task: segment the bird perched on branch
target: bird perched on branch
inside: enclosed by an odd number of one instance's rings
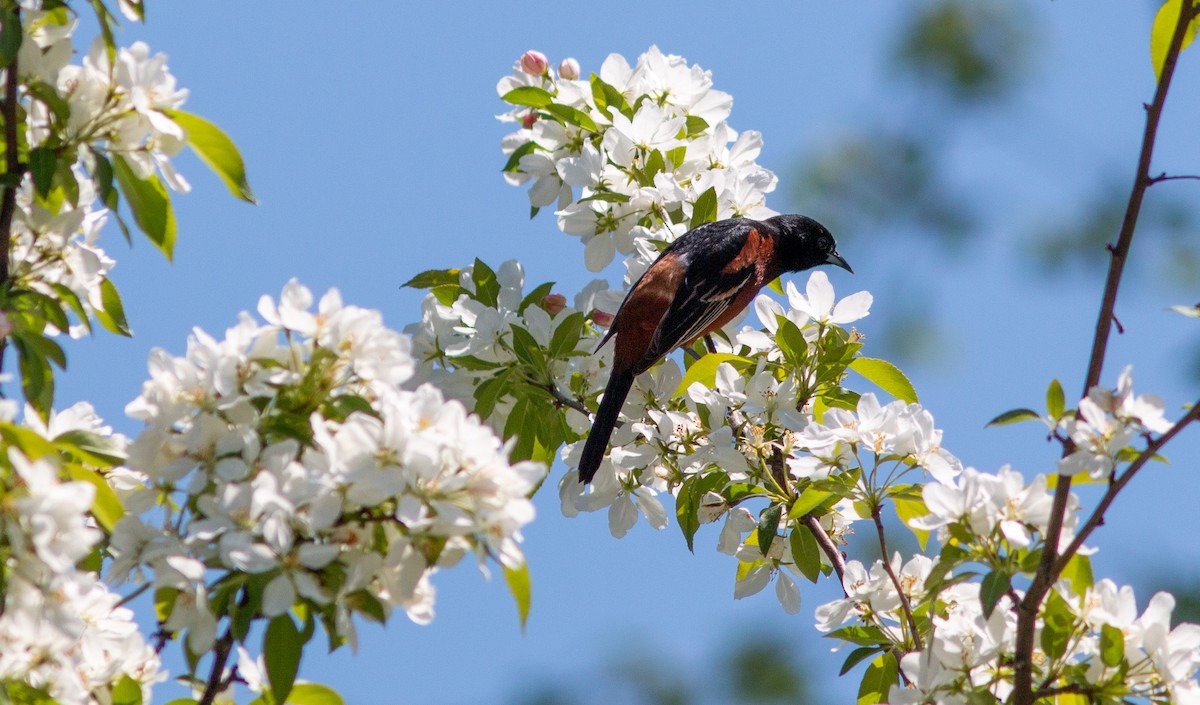
[[[579,476],[582,483],[590,483],[603,460],[616,420],[636,376],[645,371],[677,347],[689,344],[728,323],[753,300],[761,288],[786,272],[800,271],[824,264],[833,264],[852,272],[848,263],[838,254],[833,237],[824,226],[803,215],[781,215],[761,221],[738,218],[709,223],[690,230],[669,245],[631,288],[597,350],[615,336],[611,374],[580,459]]]

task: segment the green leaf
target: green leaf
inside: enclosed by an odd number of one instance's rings
[[[474,412],[482,419],[487,420],[494,411],[496,405],[509,389],[509,378],[513,369],[508,368],[494,376],[487,378],[475,388],[474,394],[475,402]]]
[[[673,394],[674,397],[682,396],[692,384],[698,382],[708,388],[712,388],[715,384],[715,378],[718,366],[723,363],[727,362],[735,364],[752,364],[752,361],[747,358],[729,353],[708,353],[693,363],[687,370]]]
[[[883,653],[873,660],[866,672],[860,684],[857,701],[858,705],[872,705],[886,702],[890,687],[897,683],[899,672],[897,661],[892,653]]]
[[[793,559],[798,570],[811,582],[816,583],[821,573],[820,547],[815,537],[807,526],[797,523],[792,529],[789,536],[789,542]]]
[[[685,128],[687,137],[693,137],[703,132],[709,128],[708,122],[699,116],[691,115],[686,116],[686,123]]]
[[[775,338],[777,344],[789,362],[798,367],[802,365],[808,356],[808,345],[801,330],[793,321],[782,316],[777,316],[778,323]]]
[[[510,329],[512,333],[513,351],[521,363],[534,369],[541,370],[545,368],[545,361],[542,350],[533,335],[519,325],[511,324]]]
[[[852,625],[833,630],[824,636],[862,646],[890,646],[891,638],[884,634],[878,627],[863,625]]]
[[[112,689],[112,705],[141,705],[143,701],[141,687],[139,683],[127,675],[123,675],[118,682]]]
[[[21,377],[22,390],[27,402],[37,410],[43,419],[48,419],[49,413],[53,406],[54,384],[53,372],[45,356],[34,346],[29,344],[28,336],[13,336],[12,340],[18,352],[18,365]]]
[[[1068,560],[1060,575],[1060,579],[1067,579],[1070,583],[1072,593],[1082,597],[1093,584],[1094,580],[1093,573],[1089,557],[1077,553]]]
[[[577,126],[594,133],[598,133],[599,129],[595,122],[585,113],[571,106],[559,104],[551,104],[545,108],[546,112],[557,118],[564,123]]]
[[[851,670],[859,663],[868,658],[880,652],[882,647],[859,647],[850,653],[840,669],[839,676],[844,675]]]
[[[1052,660],[1060,658],[1065,654],[1073,629],[1074,617],[1070,607],[1057,591],[1051,589],[1045,602],[1043,616],[1043,627],[1041,635],[1041,644],[1043,649]]]
[[[1163,68],[1167,53],[1181,15],[1181,0],[1167,0],[1159,9],[1155,17],[1151,32],[1150,45],[1152,64],[1157,78],[1161,78]],[[1199,18],[1193,18],[1186,29],[1180,49],[1180,53],[1190,45],[1196,36]]]
[[[229,136],[214,124],[194,114],[176,110],[164,110],[163,113],[186,131],[188,144],[202,161],[219,176],[233,195],[247,202],[258,203],[247,180],[244,162],[235,144]]]
[[[100,289],[103,308],[94,310],[96,317],[103,327],[116,334],[128,337],[133,336],[126,320],[121,299],[116,287],[108,278],[101,280]]]
[[[1027,408],[1020,408],[1007,411],[997,416],[987,423],[985,427],[1006,425],[1023,421],[1040,419],[1041,417],[1037,412]]]
[[[840,496],[833,492],[818,489],[811,486],[804,489],[792,504],[788,514],[789,519],[798,519],[803,517],[823,505],[836,503]]]
[[[66,468],[70,477],[76,481],[87,482],[95,488],[95,495],[91,510],[96,519],[107,532],[111,533],[117,522],[126,514],[119,499],[107,481],[95,471],[74,463],[67,463]]]
[[[501,97],[502,100],[511,104],[539,108],[545,108],[551,105],[554,97],[546,90],[535,86],[520,86],[509,91]]]
[[[911,383],[901,370],[891,363],[881,359],[858,357],[847,366],[894,397],[907,403],[918,403],[917,393]]]
[[[16,58],[22,42],[23,34],[21,23],[15,13],[6,6],[0,10],[0,69],[9,66]],[[12,164],[8,169],[12,171]]]
[[[990,618],[999,600],[1007,594],[1011,587],[1011,577],[1006,571],[998,568],[989,573],[983,578],[980,591],[980,598],[985,618]]]
[[[502,169],[502,172],[519,172],[519,164],[522,157],[536,150],[538,146],[535,142],[529,141],[516,148],[510,155],[505,165]]]
[[[689,224],[689,228],[694,228],[707,223],[716,221],[718,214],[718,206],[717,195],[714,187],[710,187],[697,198],[694,204],[692,217]]]
[[[301,683],[294,686],[287,700],[288,705],[344,705],[344,701],[338,693],[327,686],[311,683]]]
[[[763,509],[760,514],[757,531],[758,544],[762,553],[766,555],[777,535],[783,508],[782,504],[773,504]]]
[[[498,303],[498,298],[501,288],[494,270],[477,257],[474,261],[472,273],[472,280],[475,285],[475,299],[488,306],[495,307]]]
[[[682,484],[676,501],[677,522],[685,538],[689,551],[694,552],[694,536],[700,525],[699,514],[699,508],[704,496],[709,492],[718,492],[728,484],[728,475],[720,470],[701,474],[690,475]]]
[[[672,169],[677,169],[682,165],[686,158],[686,146],[681,145],[666,151],[664,156],[668,162],[672,165]]]
[[[563,357],[574,351],[583,333],[585,318],[583,312],[575,312],[568,316],[558,324],[552,335],[549,348],[550,355],[555,358]]]
[[[262,650],[271,694],[276,703],[286,703],[293,686],[301,658],[303,644],[296,625],[287,613],[276,617],[270,621],[265,632]]]
[[[522,632],[524,632],[531,606],[531,581],[527,563],[523,563],[520,567],[515,569],[504,566],[505,580],[516,603]]]
[[[1118,627],[1108,624],[1104,624],[1101,629],[1100,652],[1102,661],[1106,666],[1115,667],[1121,664],[1125,658],[1125,639],[1123,631]]]
[[[1062,385],[1056,378],[1048,385],[1046,400],[1048,413],[1051,418],[1056,419],[1060,418],[1063,414],[1065,410],[1065,397]]]
[[[164,254],[169,261],[172,257],[176,236],[176,225],[168,191],[157,176],[152,174],[146,179],[139,178],[121,155],[113,155],[113,168],[117,181],[139,227]]]
[[[48,196],[52,185],[54,175],[57,165],[57,159],[54,149],[39,147],[30,151],[28,158],[30,173],[38,196],[44,199]]]
[[[448,285],[459,285],[461,269],[447,269],[445,270],[429,270],[419,273],[401,286],[404,287],[422,289],[430,289],[437,286]]]
[[[922,499],[914,498],[903,498],[893,497],[894,506],[898,517],[902,523],[912,531],[918,540],[920,548],[924,551],[931,533],[929,530],[916,529],[910,526],[909,521],[916,518],[926,516],[930,513]]]
[[[614,87],[600,79],[597,75],[592,74],[590,81],[594,103],[599,110],[611,119],[612,115],[611,109],[615,109],[628,117],[632,117],[632,110],[623,94]]]

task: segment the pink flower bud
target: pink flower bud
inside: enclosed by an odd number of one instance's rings
[[[546,56],[540,52],[533,50],[529,50],[523,54],[520,60],[520,65],[523,71],[531,75],[538,76],[544,75],[548,68],[548,60]]]
[[[574,80],[579,78],[580,74],[580,65],[576,59],[569,57],[561,62],[558,68],[558,73],[560,78],[568,80]]]
[[[597,325],[606,328],[610,327],[614,319],[614,315],[595,309],[591,313],[591,320]]]
[[[530,129],[538,120],[541,116],[536,112],[530,112],[522,118],[521,123],[525,129]]]
[[[551,293],[543,297],[542,306],[550,315],[556,315],[564,309],[566,305],[566,299],[564,295],[555,293]]]

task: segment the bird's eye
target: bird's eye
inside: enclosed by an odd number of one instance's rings
[[[821,250],[829,250],[832,244],[830,238],[823,236],[818,239],[818,245]]]

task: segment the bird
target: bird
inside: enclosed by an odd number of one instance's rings
[[[834,238],[824,226],[807,216],[780,215],[760,221],[746,218],[734,218],[707,223],[691,229],[669,244],[630,289],[595,352],[615,337],[610,376],[584,446],[578,468],[579,480],[586,485],[592,481],[605,455],[621,409],[635,378],[676,348],[690,344],[734,319],[756,296],[760,289],[784,273],[799,271],[829,263],[854,272],[837,250]]]

